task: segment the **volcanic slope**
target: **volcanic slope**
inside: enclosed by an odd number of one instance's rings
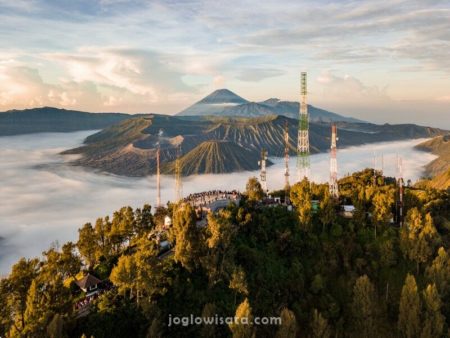
[[[88,137],[83,146],[64,152],[68,154],[78,154],[82,155],[72,163],[125,176],[143,176],[156,173],[156,149],[159,142],[163,173],[172,173],[177,151],[180,147],[183,155],[181,159],[183,175],[189,175],[206,173],[221,173],[245,170],[255,170],[259,167],[257,163],[262,149],[267,149],[269,156],[282,157],[284,152],[284,129],[287,122],[290,139],[289,147],[291,155],[296,152],[298,120],[272,115],[254,118],[202,117],[185,119],[181,117],[161,115],[151,115],[123,121]],[[344,147],[376,142],[436,136],[445,133],[439,129],[420,127],[413,125],[384,126],[346,123],[339,131],[339,147]],[[311,154],[329,150],[330,140],[330,125],[326,123],[310,123],[310,134]]]

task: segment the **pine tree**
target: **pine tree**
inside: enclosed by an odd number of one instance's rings
[[[302,228],[302,229],[306,231],[310,229],[312,214],[312,204],[311,200],[312,198],[310,184],[309,180],[305,177],[302,181],[295,184],[291,187],[290,198],[292,203],[296,209],[299,218],[299,222]]]
[[[392,215],[391,208],[394,202],[393,195],[391,191],[386,191],[378,190],[374,195],[372,201],[373,206],[372,213],[372,219],[374,223],[375,238],[377,234],[377,228],[383,228],[389,221]]]
[[[53,318],[47,327],[47,333],[49,338],[62,338],[63,336],[63,330],[64,322],[63,317],[59,314],[54,314]]]
[[[433,223],[431,215],[427,214],[424,221],[422,214],[417,208],[413,208],[408,213],[405,220],[405,225],[402,229],[400,235],[400,242],[401,248],[405,256],[411,260],[416,262],[417,268],[417,272],[419,274],[420,264],[427,262],[434,253],[437,244],[439,240],[439,237]]]
[[[421,330],[421,324],[420,320],[421,306],[420,299],[417,286],[415,279],[413,275],[407,274],[405,281],[401,294],[399,309],[399,313],[398,328],[400,333],[402,337],[410,338],[414,338],[419,337]]]
[[[430,338],[441,337],[444,329],[445,319],[441,312],[442,303],[436,287],[434,284],[429,284],[423,292],[424,316],[423,326],[420,338]]]
[[[154,318],[152,321],[147,333],[146,337],[149,338],[163,338],[164,336],[164,328],[163,324],[159,318]]]
[[[327,319],[322,316],[320,312],[316,309],[314,309],[313,312],[312,320],[311,325],[311,338],[327,338],[331,337],[331,332]]]
[[[255,332],[253,324],[253,319],[252,310],[249,303],[247,297],[238,307],[236,311],[235,318],[238,320],[229,325],[230,329],[231,329],[233,338],[251,338],[255,337]]]
[[[230,285],[229,283],[229,288],[235,291],[234,299],[234,303],[236,303],[236,297],[237,293],[239,293],[245,296],[249,295],[248,294],[248,287],[246,279],[246,275],[245,272],[242,267],[236,267],[233,272],[231,276]]]
[[[38,273],[38,259],[27,260],[23,258],[13,265],[11,272],[7,280],[7,285],[5,285],[5,291],[8,290],[8,293],[4,295],[11,314],[11,320],[17,335],[25,328],[25,312],[27,304],[28,292],[33,280],[35,279]]]
[[[330,196],[329,192],[327,191],[324,195],[323,199],[320,203],[320,210],[319,214],[320,220],[322,224],[322,231],[323,231],[336,220],[336,200]]]
[[[204,322],[200,331],[200,336],[206,338],[212,338],[216,337],[217,332],[216,331],[217,326],[214,324],[207,324]],[[208,320],[208,318],[213,318],[216,314],[216,307],[214,303],[207,303],[203,308],[202,314],[202,318],[204,318],[204,320]]]
[[[378,336],[379,322],[379,307],[377,303],[377,295],[374,287],[367,275],[363,275],[357,279],[353,291],[353,300],[352,305],[353,323],[356,337],[362,337],[366,338]]]
[[[84,260],[85,264],[91,267],[95,266],[96,260],[96,254],[97,246],[95,232],[91,224],[87,222],[79,231],[79,239],[77,245],[79,251]]]
[[[197,257],[199,257],[200,245],[200,235],[199,230],[196,224],[196,216],[194,210],[190,204],[183,204],[175,209],[172,230],[176,243],[174,253],[174,257],[175,261],[180,262],[183,267],[190,271],[191,271],[199,264]]]
[[[24,315],[25,323],[25,327],[24,331],[27,336],[36,337],[45,337],[44,331],[50,318],[51,314],[49,311],[49,303],[46,299],[37,280],[35,278],[32,283],[28,292],[26,310]]]
[[[60,255],[58,264],[60,268],[63,278],[71,277],[75,277],[80,270],[81,266],[81,260],[75,252],[76,246],[72,242],[68,242],[62,246],[62,250]]]
[[[251,177],[248,181],[246,185],[246,194],[248,198],[248,200],[253,201],[259,201],[263,199],[265,193],[263,191],[260,183],[256,177]]]
[[[436,285],[439,293],[442,297],[446,297],[450,291],[450,257],[447,252],[443,247],[439,247],[438,253],[436,257],[426,271],[426,275],[429,280]]]
[[[284,308],[281,312],[281,326],[279,327],[275,336],[277,338],[294,338],[296,337],[297,329],[297,324],[295,315],[292,311],[287,308]]]
[[[118,288],[119,293],[126,294],[129,290],[129,295],[130,299],[134,297],[137,292],[137,282],[138,274],[136,262],[134,256],[129,256],[125,255],[120,257],[118,262],[111,272],[110,279],[113,284]]]

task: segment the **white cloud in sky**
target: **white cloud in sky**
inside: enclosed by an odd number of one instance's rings
[[[336,109],[344,108],[357,117],[363,118],[366,111],[374,111],[379,100],[388,99],[402,115],[415,107],[414,101],[436,102],[435,98],[448,96],[450,65],[450,4],[446,1],[395,0],[385,4],[374,0],[352,1],[227,1],[134,1],[110,0],[65,2],[36,0],[32,2],[21,1],[12,7],[11,2],[0,1],[0,39],[2,46],[0,65],[4,66],[7,60],[19,63],[31,72],[39,74],[31,84],[30,75],[25,72],[8,79],[16,91],[10,97],[2,87],[0,109],[16,108],[40,101],[94,111],[108,109],[171,113],[177,112],[218,86],[217,79],[222,77],[233,90],[251,100],[265,99],[262,95],[292,100],[298,100],[298,72],[307,69],[315,79],[324,71],[333,69],[331,83],[319,82],[310,84],[316,106],[336,104]],[[438,104],[433,114],[442,114],[449,109]],[[381,114],[386,121],[392,121],[392,110]],[[2,68],[0,74],[3,78],[14,70]],[[25,82],[33,88],[17,94]],[[410,81],[411,73],[421,80]],[[185,101],[173,101],[181,96]]]

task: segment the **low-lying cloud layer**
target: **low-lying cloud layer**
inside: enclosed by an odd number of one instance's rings
[[[67,165],[68,158],[58,154],[63,150],[79,145],[90,132],[77,132],[64,134],[38,134],[8,137],[0,137],[0,170],[1,174],[0,198],[0,274],[7,274],[12,264],[22,256],[29,257],[38,255],[53,242],[76,241],[78,228],[87,222],[94,222],[97,217],[105,216],[125,205],[138,207],[146,203],[154,204],[156,199],[154,177],[135,179],[102,174]],[[433,159],[433,155],[414,150],[412,146],[420,141],[416,140],[367,145],[338,150],[339,176],[373,165],[373,154],[378,157],[377,166],[380,167],[380,156],[384,153],[385,172],[389,175],[395,175],[395,158],[398,151],[403,157],[405,178],[414,180],[421,176],[422,166]],[[193,176],[184,179],[183,186],[184,194],[213,189],[244,189],[247,179],[252,176],[258,176],[258,172],[244,172],[234,174]],[[313,180],[325,182],[328,178],[329,158],[327,153],[311,156],[312,176]],[[275,159],[275,165],[269,168],[267,173],[269,189],[278,189],[284,185],[284,165],[282,159]],[[172,199],[175,194],[173,177],[162,177],[162,195],[164,200]],[[294,180],[295,157],[289,162],[292,170],[291,182]]]

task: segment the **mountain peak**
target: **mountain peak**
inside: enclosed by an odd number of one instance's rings
[[[227,89],[218,89],[213,92],[198,102],[196,103],[205,104],[218,104],[227,103],[240,104],[245,103],[248,101],[233,92]]]
[[[270,106],[276,106],[280,101],[280,99],[276,98],[272,98],[268,99],[259,103],[264,104]]]

